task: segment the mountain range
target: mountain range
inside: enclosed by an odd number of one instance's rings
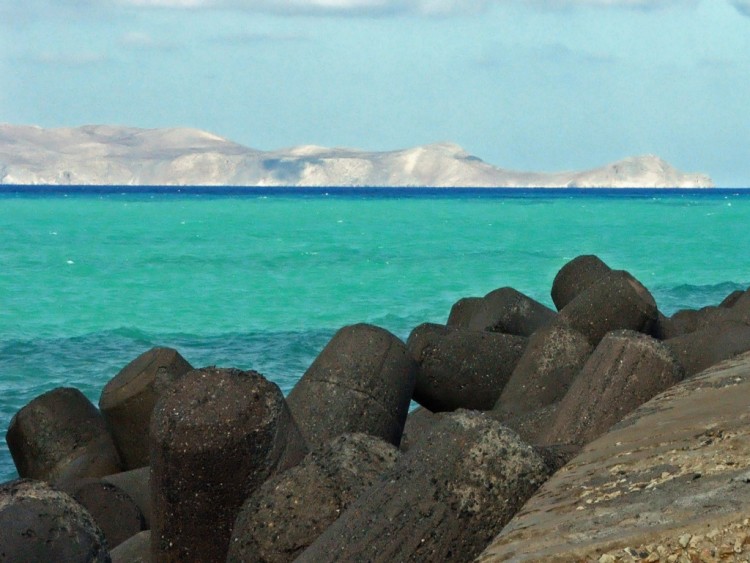
[[[487,163],[452,143],[439,143],[386,152],[372,152],[342,148],[328,148],[310,145],[270,151],[252,149],[205,131],[186,128],[151,129],[104,125],[49,129],[33,126],[0,124],[0,184],[106,185],[311,186],[552,187],[713,187],[713,182],[707,175],[681,172],[660,158],[652,155],[627,158],[592,170],[551,173],[523,172],[500,168]]]

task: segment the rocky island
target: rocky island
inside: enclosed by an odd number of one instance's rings
[[[56,129],[0,124],[0,185],[122,185],[145,186],[377,186],[400,187],[606,187],[610,188],[633,187],[653,188],[662,187],[701,188],[714,186],[711,178],[704,174],[683,173],[655,155],[632,157],[591,170],[553,173],[520,172],[497,167],[487,163],[451,143],[441,143],[385,152],[370,152],[352,149],[303,146],[271,151],[252,149],[207,132],[193,129],[148,129],[103,125]]]

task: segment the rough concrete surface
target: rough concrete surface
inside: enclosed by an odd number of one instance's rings
[[[653,562],[750,561],[750,391],[750,354],[744,354],[715,366],[653,398],[587,447],[538,491],[476,560],[484,563],[492,561],[649,561]]]

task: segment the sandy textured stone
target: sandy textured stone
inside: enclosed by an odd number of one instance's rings
[[[733,546],[739,546],[743,559],[748,559],[746,539],[750,499],[750,353],[715,366],[691,379],[681,382],[647,402],[604,435],[586,446],[580,454],[559,471],[534,495],[477,560],[482,562],[497,561],[596,561],[604,554],[614,555],[616,561],[634,559],[628,548],[649,558],[655,551],[661,560],[719,561],[721,547],[732,547],[734,560],[741,561]],[[680,546],[679,539],[684,533],[692,536],[687,549]]]

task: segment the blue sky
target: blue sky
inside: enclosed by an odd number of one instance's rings
[[[547,171],[594,167],[630,155],[657,153],[682,170],[708,172],[719,185],[750,185],[750,0],[44,0],[0,0],[0,122],[54,127],[106,123],[146,127],[190,126],[208,130],[254,148],[269,149],[305,144],[385,150],[450,140],[489,162],[507,168]]]

